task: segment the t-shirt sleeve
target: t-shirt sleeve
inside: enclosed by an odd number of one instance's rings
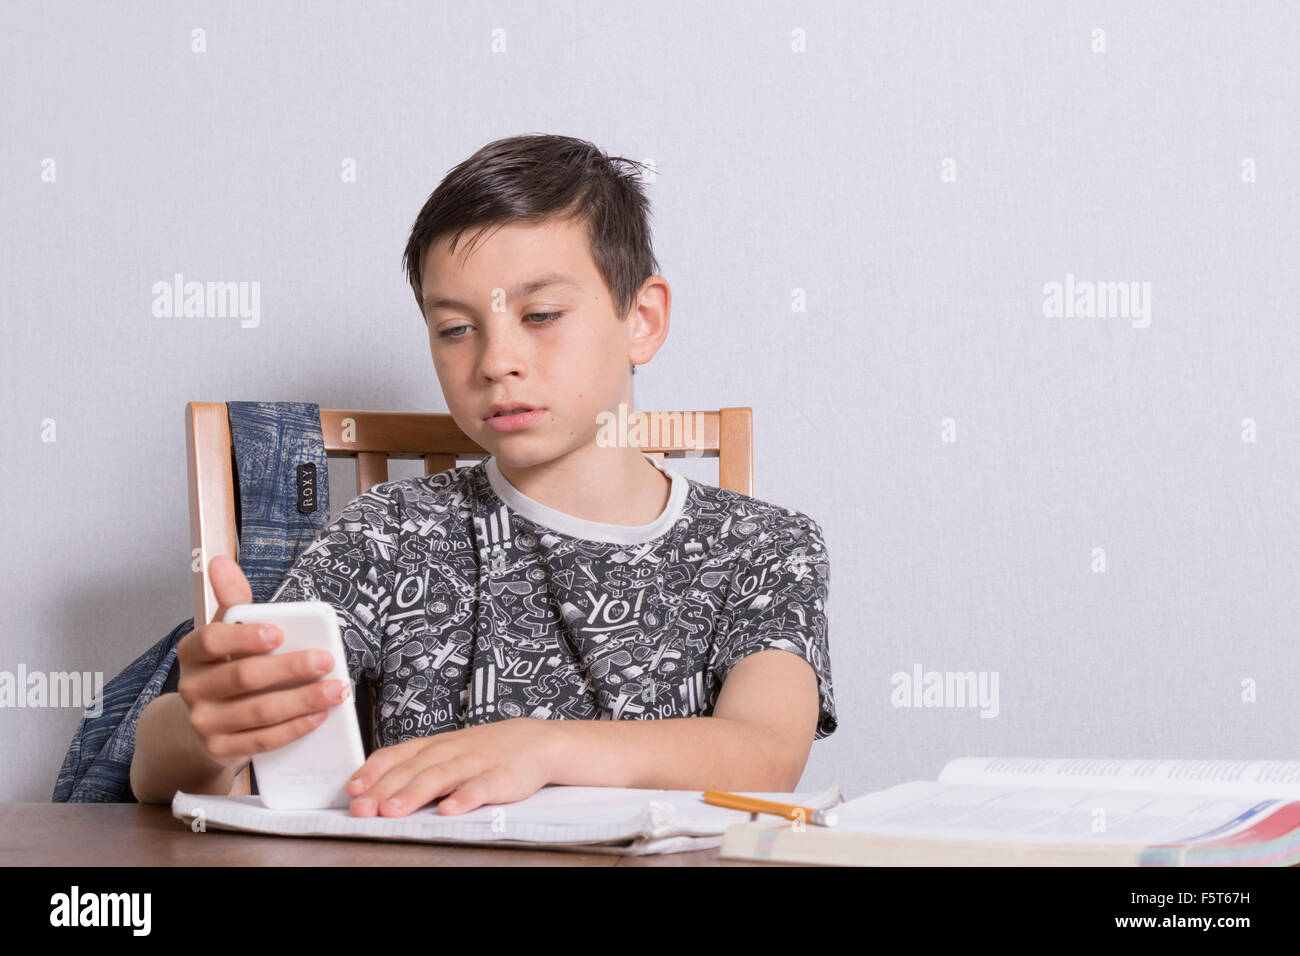
[[[727,603],[720,616],[723,626],[714,650],[713,665],[719,687],[734,665],[749,654],[772,648],[787,650],[807,660],[818,677],[819,714],[814,739],[822,739],[833,733],[837,726],[829,655],[826,607],[829,582],[828,556],[819,524],[804,515],[798,514],[771,532],[760,532],[761,538],[748,552],[744,552],[728,586]]]
[[[381,654],[383,622],[391,599],[394,576],[393,564],[399,541],[400,524],[396,501],[386,493],[386,484],[378,485],[351,501],[298,555],[270,602],[325,601],[335,608],[345,649],[350,677],[355,684],[362,676],[374,683],[377,679],[377,663]]]

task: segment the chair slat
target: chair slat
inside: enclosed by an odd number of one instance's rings
[[[189,503],[192,555],[192,602],[196,627],[212,621],[219,605],[208,581],[207,568],[213,557],[223,554],[235,559],[238,553],[231,438],[227,409],[225,403],[188,403],[186,416],[187,464],[189,475]]]
[[[378,484],[388,481],[388,462],[386,454],[379,452],[362,452],[357,455],[358,461],[358,476],[360,493],[365,493]]]
[[[453,454],[427,454],[424,456],[425,468],[424,472],[426,476],[433,475],[449,469],[455,468],[457,463],[457,456]]]
[[[719,413],[719,487],[752,496],[752,411],[749,407],[721,409]]]
[[[321,409],[322,435],[327,453],[350,455],[365,452],[382,452],[390,458],[419,458],[429,453],[463,453],[465,457],[484,454],[484,450],[461,431],[449,414],[334,410]]]

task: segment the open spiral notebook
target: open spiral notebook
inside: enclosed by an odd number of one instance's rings
[[[353,817],[347,808],[315,810],[275,810],[264,807],[259,796],[219,796],[176,792],[172,802],[173,815],[191,826],[299,837],[333,837],[537,848],[636,855],[706,849],[719,846],[727,826],[752,820],[753,814],[704,803],[702,792],[602,787],[547,786],[520,802],[485,806],[457,815],[441,815],[431,804],[404,817]],[[837,805],[845,800],[837,782],[822,790],[791,793],[745,792],[750,796],[820,809]]]

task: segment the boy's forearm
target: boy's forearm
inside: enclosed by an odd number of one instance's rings
[[[770,729],[745,721],[708,717],[635,720],[554,720],[555,748],[551,783],[563,785],[692,790],[715,789],[735,791],[790,792],[797,786],[803,766],[794,767],[787,745]]]
[[[189,724],[184,704],[179,695],[173,692],[161,695],[147,706],[140,715],[130,773],[131,789],[140,803],[169,803],[177,790],[193,793],[228,794],[232,788],[239,767],[225,768],[211,761]]]

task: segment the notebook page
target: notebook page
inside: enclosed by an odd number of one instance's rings
[[[949,762],[938,777],[939,782],[1007,786],[1101,787],[1106,789],[1139,790],[1172,793],[1197,793],[1300,800],[1300,761],[1264,761],[1145,759],[958,758]]]
[[[849,801],[838,808],[838,831],[961,840],[1038,843],[1149,845],[1218,838],[1244,829],[1283,806],[1283,801],[1206,795],[1114,790],[952,785],[924,781],[903,784]]]
[[[207,824],[257,832],[305,836],[323,835],[405,840],[514,841],[545,844],[599,842],[631,839],[645,832],[651,820],[646,792],[593,795],[586,805],[567,800],[545,788],[526,800],[510,804],[483,807],[448,817],[427,806],[402,817],[356,817],[346,808],[315,810],[273,810],[265,807],[258,796],[238,797],[177,793],[173,800],[173,815],[188,820],[201,810]],[[527,804],[533,800],[550,805],[549,814]],[[612,788],[579,788],[599,791]]]
[[[719,835],[732,823],[748,821],[749,813],[704,804],[700,792],[620,788],[547,786],[520,802],[480,807],[466,813],[449,816],[438,813],[435,807],[425,807],[403,817],[353,817],[347,808],[316,810],[270,810],[255,796],[224,796],[177,793],[172,802],[173,815],[188,822],[200,814],[207,824],[250,831],[286,835],[326,835],[408,840],[501,841],[554,844],[623,841],[684,835]],[[749,795],[822,808],[843,800],[837,784],[820,792],[786,794],[753,792]]]
[[[648,827],[642,835],[720,833],[740,816],[747,819],[748,813],[704,803],[701,791],[683,791],[602,787],[548,786],[518,803],[482,807],[458,816],[468,822],[503,820],[522,824],[597,823],[626,820],[632,814],[649,808]],[[745,792],[750,796],[781,802],[823,808],[835,805],[843,799],[836,784],[820,792],[782,793]],[[439,816],[433,808],[419,811]]]

